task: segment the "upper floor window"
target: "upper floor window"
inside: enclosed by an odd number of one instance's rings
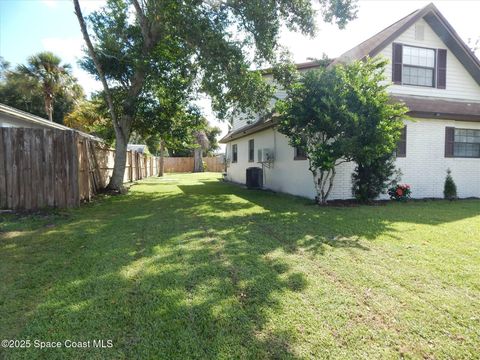
[[[435,84],[435,50],[431,49],[408,46],[403,46],[403,71],[402,82],[403,84],[424,86],[433,87]]]
[[[393,43],[392,66],[392,80],[395,84],[402,85],[410,85],[430,87],[435,87],[439,89],[446,89],[447,49],[437,49],[425,48],[401,44],[397,43]]]
[[[233,144],[232,147],[232,163],[236,163],[238,160],[238,151],[237,144]]]

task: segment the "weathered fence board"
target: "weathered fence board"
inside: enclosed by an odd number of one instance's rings
[[[6,182],[5,153],[5,148],[3,132],[1,133],[0,134],[0,208],[6,208],[7,206],[7,196]]]
[[[36,209],[46,207],[74,207],[79,205],[81,201],[90,201],[92,197],[106,186],[113,171],[114,151],[103,143],[81,135],[74,131],[21,128],[0,128],[0,209]],[[126,159],[126,167],[124,177],[124,182],[130,182],[159,174],[160,159],[129,150]],[[164,172],[193,172],[193,158],[177,158],[165,157],[164,162]],[[217,156],[204,158],[208,171],[221,172],[225,166]]]
[[[28,210],[46,207],[57,207],[61,208],[78,206],[84,200],[88,201],[97,193],[107,185],[113,170],[114,156],[114,151],[102,143],[81,135],[74,131],[33,129],[27,128],[0,128],[0,209],[23,209]],[[132,182],[158,173],[158,163],[157,159],[129,150],[126,167],[124,180]]]
[[[164,171],[167,173],[176,173],[174,172],[185,173],[192,172],[194,167],[194,157],[164,157]],[[219,157],[207,157],[202,160],[206,163],[206,171],[213,172],[224,172],[224,165],[222,161]]]

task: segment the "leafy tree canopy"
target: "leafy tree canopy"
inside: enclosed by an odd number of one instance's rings
[[[277,54],[280,29],[284,25],[290,29],[310,35],[315,33],[314,12],[311,1],[304,0],[245,1],[241,0],[203,2],[196,0],[179,1],[175,0],[109,0],[105,8],[89,16],[85,22],[78,0],[74,0],[75,8],[88,50],[88,55],[82,62],[83,67],[102,81],[116,136],[116,152],[115,165],[109,188],[120,189],[124,171],[126,145],[137,118],[138,104],[159,88],[167,89],[168,93],[194,94],[201,91],[211,96],[213,107],[220,118],[226,118],[234,112],[258,112],[264,110],[272,94],[272,87],[264,82],[259,71],[251,71],[252,64],[274,63]],[[341,28],[357,15],[353,0],[319,0],[324,21],[337,23]],[[123,94],[119,105],[114,104],[113,91]],[[90,39],[89,30],[93,35]]]
[[[108,114],[108,110],[102,96],[98,94],[94,94],[91,100],[85,100],[78,102],[70,113],[66,115],[64,121],[65,125],[97,136],[101,138],[107,143],[112,144],[115,138],[112,124]]]
[[[379,59],[368,59],[347,65],[339,65],[306,72],[287,89],[287,99],[278,102],[276,107],[279,114],[279,130],[288,137],[291,145],[302,148],[306,151],[318,196],[319,202],[325,203],[332,188],[337,166],[344,162],[355,161],[359,167],[355,170],[363,175],[353,178],[361,181],[355,184],[362,189],[364,185],[369,182],[368,195],[362,194],[369,199],[385,187],[384,183],[392,173],[393,169],[389,164],[397,144],[407,109],[403,104],[392,103],[386,90],[388,84],[385,80],[384,73],[386,61]],[[368,178],[380,174],[384,177],[373,179]],[[383,169],[375,172],[374,167]]]
[[[214,154],[220,147],[218,141],[218,137],[221,133],[221,129],[217,127],[210,125],[206,119],[202,117],[197,127],[190,129],[187,136],[185,141],[169,147],[169,155],[176,157],[191,157],[195,148],[199,147],[196,137],[196,132],[201,131],[205,135],[208,141],[208,145],[203,151],[203,156],[210,156]]]

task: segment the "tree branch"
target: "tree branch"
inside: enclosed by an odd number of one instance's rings
[[[90,39],[84,17],[83,17],[80,6],[78,0],[73,0],[75,9],[75,13],[78,19],[84,40],[85,40],[90,55],[94,63],[100,79],[102,83],[106,97],[107,102],[114,126],[118,127],[118,123],[112,98],[111,93],[106,80],[105,74],[96,54],[92,43]]]
[[[144,13],[138,1],[136,0],[131,0],[136,11],[139,22],[140,27],[144,41],[145,47],[144,45],[144,50],[145,50],[151,47],[153,41],[150,29],[148,23],[147,18]]]

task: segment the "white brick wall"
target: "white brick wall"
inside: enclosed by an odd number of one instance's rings
[[[407,156],[403,158],[398,158],[396,163],[403,173],[402,182],[411,184],[414,198],[436,197],[443,198],[443,187],[447,168],[450,168],[460,197],[480,197],[480,159],[454,158],[444,158],[445,126],[453,126],[459,128],[480,129],[480,123],[442,120],[417,119],[412,122],[407,122]],[[269,129],[234,141],[227,145],[227,156],[231,157],[231,144],[238,144],[238,162],[230,164],[227,173],[227,178],[232,181],[245,184],[245,177],[246,169],[251,166],[261,166],[257,161],[257,149],[262,148],[269,148],[275,150],[275,160],[273,168],[264,170],[265,174],[264,183],[265,187],[272,190],[310,198],[314,198],[315,192],[311,173],[308,169],[308,160],[293,160],[294,152],[293,148],[289,146],[287,138],[273,129]],[[351,174],[354,168],[354,163],[347,163],[339,166],[331,194],[330,199],[344,199],[351,198]],[[248,162],[248,142],[251,138],[255,140],[255,163]]]

